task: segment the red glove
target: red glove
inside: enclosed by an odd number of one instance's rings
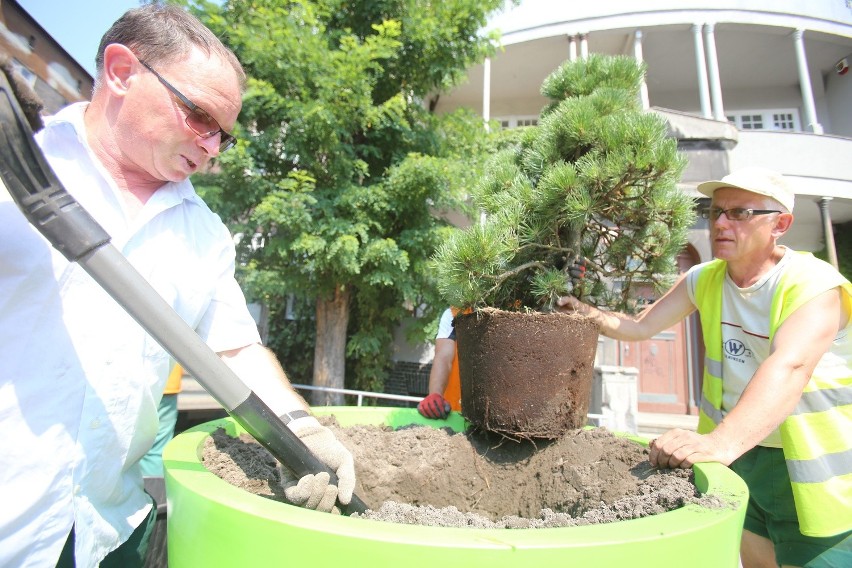
[[[578,281],[584,279],[587,267],[587,260],[581,256],[576,259],[569,270],[569,273],[573,280]]]
[[[447,417],[451,410],[451,406],[449,402],[443,398],[442,394],[432,393],[426,397],[419,403],[417,408],[420,414],[427,418],[434,419],[443,419]]]

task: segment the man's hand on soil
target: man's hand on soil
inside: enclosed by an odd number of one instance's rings
[[[286,466],[278,463],[277,467],[281,486],[284,490],[285,498],[290,504],[309,509],[336,514],[340,514],[339,508],[335,506],[338,493],[337,487],[329,484],[330,476],[326,471],[313,475],[307,475],[298,480]]]
[[[355,485],[355,474],[353,457],[349,451],[340,443],[329,429],[319,424],[315,417],[309,416],[294,420],[287,425],[307,447],[313,455],[334,471],[338,479],[337,486],[330,484],[330,477],[326,471],[296,479],[289,469],[279,464],[280,483],[289,502],[299,506],[320,511],[337,513],[341,512],[334,505],[337,500],[344,505],[350,503]]]
[[[650,442],[649,447],[649,460],[652,466],[663,468],[688,468],[696,463],[705,462],[718,462],[728,466],[733,460],[729,453],[718,445],[713,435],[704,435],[688,430],[672,429]]]
[[[427,418],[434,419],[443,419],[447,417],[451,410],[451,404],[438,393],[431,393],[419,403],[417,408],[420,414]]]

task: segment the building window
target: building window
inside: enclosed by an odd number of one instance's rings
[[[35,85],[37,78],[36,74],[29,69],[16,59],[12,59],[12,65],[13,69],[32,87],[35,87]]]
[[[727,116],[728,121],[734,124],[741,130],[797,131],[801,131],[797,109],[771,109],[769,110],[756,110],[729,112]]]
[[[536,126],[538,123],[538,116],[511,116],[509,117],[501,117],[496,119],[504,129],[515,128],[519,128],[532,126]]]
[[[743,115],[740,117],[741,121],[741,129],[763,130],[763,121],[761,115]]]
[[[774,129],[779,130],[794,130],[795,124],[792,113],[773,113],[773,125]]]

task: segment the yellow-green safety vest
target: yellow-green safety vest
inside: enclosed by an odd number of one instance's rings
[[[852,369],[847,366],[831,372],[815,370],[794,410],[781,425],[782,446],[789,474],[801,532],[805,535],[821,537],[834,535],[852,530]],[[717,259],[702,268],[697,278],[695,297],[701,320],[705,346],[705,360],[698,432],[703,434],[712,431],[725,415],[722,409],[722,338],[721,333],[722,289],[728,263]],[[830,265],[806,253],[796,252],[784,272],[774,293],[770,313],[770,344],[775,333],[788,316],[805,303],[822,293],[838,286],[843,289],[842,300],[847,307],[852,306],[852,285]]]

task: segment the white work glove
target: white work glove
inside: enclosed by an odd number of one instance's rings
[[[326,472],[306,475],[299,479],[285,466],[279,463],[277,467],[281,484],[287,501],[298,506],[319,511],[340,514],[340,510],[334,504],[338,500],[345,505],[350,502],[355,486],[355,474],[353,457],[349,451],[340,443],[329,429],[323,426],[312,415],[291,420],[287,425],[308,448],[313,455],[334,471],[338,479],[338,486],[329,485],[330,477]]]

